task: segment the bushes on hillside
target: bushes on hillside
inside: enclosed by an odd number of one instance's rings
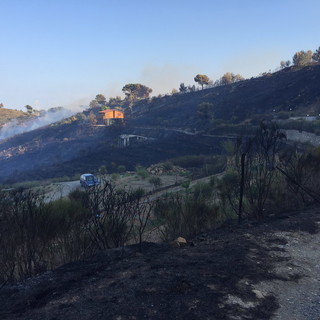
[[[187,169],[192,172],[193,178],[198,178],[215,174],[222,172],[225,168],[226,164],[226,157],[217,155],[212,156],[202,155],[188,155],[172,159],[172,163],[177,166]]]
[[[197,234],[198,233],[212,229],[218,223],[219,211],[211,196],[213,191],[210,184],[200,184],[191,189],[186,189],[186,193],[169,194],[158,200],[155,205],[154,214],[158,221],[163,239],[168,241],[180,236],[188,238]]]
[[[130,191],[116,190],[111,184],[105,183],[102,186],[85,191],[75,191],[71,193],[69,198],[56,200],[48,203],[44,201],[43,195],[23,189],[1,192],[0,196],[0,285],[10,281],[25,279],[35,274],[55,267],[61,264],[92,255],[99,250],[122,246],[129,240],[134,239],[138,235],[138,241],[142,241],[144,232],[148,226],[152,204],[140,191]]]
[[[233,147],[229,142],[224,144],[229,153],[228,167],[225,173],[211,178],[209,182],[192,185],[189,180],[183,184],[179,193],[167,195],[157,200],[151,201],[142,189],[131,191],[115,189],[111,184],[104,182],[98,187],[84,191],[76,190],[65,199],[60,199],[47,203],[42,194],[24,189],[19,189],[0,192],[0,285],[10,281],[25,279],[35,274],[67,262],[87,257],[101,250],[123,246],[127,243],[142,242],[151,222],[151,218],[155,217],[157,225],[165,240],[171,240],[179,236],[189,238],[201,232],[211,230],[223,220],[238,216],[260,218],[268,213],[275,213],[320,201],[320,149],[316,148],[304,153],[288,148],[283,148],[281,142],[284,136],[273,124],[261,124],[260,128],[253,137],[241,140]],[[208,164],[206,156],[178,158],[179,165],[199,165]],[[153,180],[154,185],[160,181]]]

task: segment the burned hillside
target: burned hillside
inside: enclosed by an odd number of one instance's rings
[[[266,74],[260,77],[241,81],[236,83],[182,94],[178,94],[138,101],[125,115],[125,126],[101,126],[79,120],[47,126],[0,142],[1,183],[23,180],[34,180],[78,174],[84,171],[97,171],[100,166],[105,165],[109,173],[114,171],[111,163],[124,166],[128,170],[132,170],[138,165],[146,166],[175,157],[194,154],[222,154],[221,141],[240,135],[247,135],[262,119],[275,119],[299,115],[319,116],[320,110],[320,64],[301,68],[291,67],[272,74]],[[119,148],[119,139],[120,135],[135,135],[143,137],[144,142],[125,148]],[[199,105],[204,104],[210,107],[209,117],[199,117]],[[84,113],[89,115],[90,111]]]

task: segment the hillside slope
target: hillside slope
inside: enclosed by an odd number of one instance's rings
[[[204,123],[197,121],[197,106],[203,102],[208,102],[213,104],[214,118],[226,121],[240,122],[248,118],[258,115],[276,114],[282,111],[287,112],[291,109],[292,113],[303,115],[309,114],[317,116],[320,112],[320,64],[301,68],[291,67],[278,72],[228,85],[198,91],[193,93],[179,94],[162,98],[157,98],[149,104],[142,105],[140,109],[149,111],[142,114],[134,120],[134,124],[139,125],[147,124],[152,125],[163,124],[174,127],[202,127]]]
[[[19,110],[15,110],[3,108],[0,108],[0,127],[4,124],[12,120],[17,120],[18,122],[24,120],[28,119],[33,116],[25,112]]]
[[[0,183],[27,180],[34,180],[62,176],[70,176],[84,172],[95,171],[103,164],[107,167],[108,172],[112,172],[115,168],[110,164],[123,165],[130,171],[138,164],[147,166],[155,162],[163,161],[174,157],[191,154],[218,154],[222,152],[221,143],[226,137],[206,136],[204,132],[210,132],[216,124],[206,119],[199,119],[197,112],[198,105],[203,102],[210,102],[213,106],[214,119],[218,119],[218,123],[225,123],[236,124],[243,123],[248,124],[250,119],[276,116],[281,112],[288,112],[300,115],[318,115],[320,111],[320,64],[301,68],[291,67],[278,72],[228,85],[201,90],[195,92],[155,98],[148,101],[144,99],[133,106],[131,115],[126,117],[126,126],[122,128],[91,126],[80,121],[46,127],[5,140],[0,141]],[[118,139],[121,134],[134,134],[148,138],[145,142],[125,148],[118,148]]]

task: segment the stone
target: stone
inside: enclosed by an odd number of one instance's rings
[[[253,294],[254,292],[256,296],[258,299],[263,299],[264,297],[264,296],[261,291],[257,290],[253,290]]]
[[[173,241],[171,242],[171,246],[175,248],[182,247],[186,245],[187,243],[186,239],[182,237],[179,237],[177,238]]]

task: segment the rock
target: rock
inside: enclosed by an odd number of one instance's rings
[[[182,237],[178,237],[178,238],[171,242],[171,246],[175,248],[182,247],[186,245],[187,243],[186,239]]]
[[[253,290],[253,294],[254,292],[256,296],[258,299],[263,299],[264,297],[264,296],[261,291],[257,290]]]
[[[182,237],[178,237],[175,241],[176,241],[181,245],[179,246],[183,246],[187,244],[187,243],[186,239]]]

